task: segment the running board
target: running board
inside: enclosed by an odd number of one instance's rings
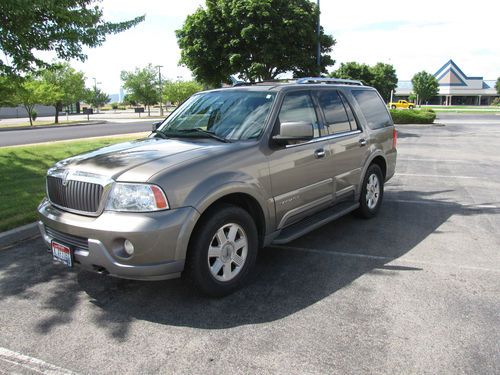
[[[359,203],[355,203],[351,202],[344,202],[315,214],[301,221],[283,229],[278,236],[271,244],[284,244],[292,241],[326,224],[343,216],[359,207]]]

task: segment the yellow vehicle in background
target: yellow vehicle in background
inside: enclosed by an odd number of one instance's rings
[[[391,102],[389,103],[389,107],[392,109],[414,109],[415,106],[414,103],[409,102],[405,100],[399,100],[396,102]]]

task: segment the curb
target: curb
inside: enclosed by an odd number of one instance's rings
[[[21,226],[5,232],[0,232],[0,250],[3,248],[30,238],[37,237],[40,235],[39,229],[38,228],[38,224],[36,222]]]
[[[71,124],[63,125],[48,125],[36,126],[30,127],[32,126],[12,127],[0,127],[0,132],[10,131],[25,130],[41,129],[54,128],[66,128],[76,126],[87,126],[104,124],[108,122],[109,121],[103,120],[97,120],[95,121],[83,122]]]

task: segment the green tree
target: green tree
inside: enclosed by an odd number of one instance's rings
[[[144,15],[127,21],[115,23],[104,21],[103,12],[98,0],[63,0],[59,1],[49,0],[1,0],[0,5],[0,47],[5,56],[0,57],[0,73],[14,73],[18,71],[32,71],[35,67],[47,66],[46,62],[42,60],[37,52],[42,51],[54,51],[58,58],[67,60],[74,58],[82,61],[87,58],[83,51],[83,47],[94,47],[102,45],[108,34],[115,34],[131,28],[144,20]]]
[[[418,97],[419,103],[424,102],[437,95],[439,91],[439,85],[437,79],[431,74],[424,71],[415,74],[412,79],[413,90]]]
[[[370,85],[374,78],[374,75],[369,65],[352,61],[352,62],[341,63],[340,67],[334,72],[330,73],[330,77],[336,78],[360,80],[364,85]]]
[[[148,116],[150,116],[150,106],[159,102],[158,80],[158,76],[156,71],[152,64],[148,64],[145,68],[141,69],[137,68],[134,72],[121,71],[121,79],[123,82],[123,86],[129,96],[128,99],[142,104],[148,107]]]
[[[397,86],[398,80],[395,69],[392,65],[379,62],[370,68],[373,75],[373,79],[370,83],[371,86],[377,89],[377,90],[385,101],[389,102],[391,95],[391,91],[395,90]]]
[[[398,80],[395,69],[392,65],[379,62],[372,66],[366,64],[354,62],[345,62],[347,63],[342,63],[338,69],[330,74],[330,76],[336,78],[361,80],[366,85],[376,88],[383,98],[387,101],[390,99],[391,91],[397,87]]]
[[[85,99],[91,106],[91,107],[96,109],[99,110],[99,108],[111,101],[110,97],[100,89],[94,87],[94,88],[86,90]]]
[[[498,77],[495,85],[496,90],[498,95],[500,95],[500,77]]]
[[[15,105],[15,96],[16,90],[15,85],[13,81],[10,77],[4,77],[0,76],[0,107],[5,106],[11,106]]]
[[[37,104],[42,104],[48,102],[55,102],[60,94],[57,87],[36,77],[30,75],[17,82],[15,86],[15,93],[13,99],[13,104],[18,105],[22,105],[27,111],[31,126],[33,126],[34,117],[36,113],[34,109]]]
[[[163,97],[165,101],[169,101],[173,104],[177,104],[181,103],[195,93],[204,89],[200,84],[195,81],[181,81],[179,82],[165,82],[163,89]]]
[[[242,78],[251,81],[275,79],[279,74],[290,71],[296,76],[307,76],[320,74],[316,62],[317,38],[316,30],[318,11],[317,5],[308,0],[206,0],[206,7],[198,9],[187,17],[181,29],[176,31],[178,44],[181,50],[181,63],[190,68],[198,82],[217,87],[223,82],[228,82],[230,75],[239,74]],[[326,73],[326,67],[335,63],[329,55],[335,43],[334,38],[321,30],[320,36],[321,46],[321,72]]]
[[[75,103],[80,100],[84,99],[85,95],[85,78],[83,72],[79,72],[72,68],[66,61],[65,63],[61,63],[55,64],[49,68],[42,71],[41,74],[42,79],[56,87],[60,94],[56,102],[47,102],[43,104],[51,105],[55,107],[55,123],[59,123],[59,113],[63,108],[63,106],[68,106]]]

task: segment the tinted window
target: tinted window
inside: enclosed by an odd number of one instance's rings
[[[319,102],[324,114],[325,118],[325,124],[327,128],[329,134],[333,134],[345,132],[350,131],[351,129],[348,117],[342,101],[337,91],[319,91]]]
[[[358,103],[370,129],[376,129],[381,128],[385,126],[389,126],[391,122],[388,112],[383,102],[376,91],[370,90],[352,90],[352,93]]]
[[[347,113],[348,118],[351,126],[351,130],[357,130],[358,128],[357,122],[352,109],[349,103],[343,94],[340,94],[341,97],[345,108]]]
[[[313,103],[310,95],[306,92],[295,92],[286,95],[283,102],[279,115],[279,119],[280,123],[289,122],[303,122],[312,123],[314,127],[314,137],[319,137],[318,123]]]

